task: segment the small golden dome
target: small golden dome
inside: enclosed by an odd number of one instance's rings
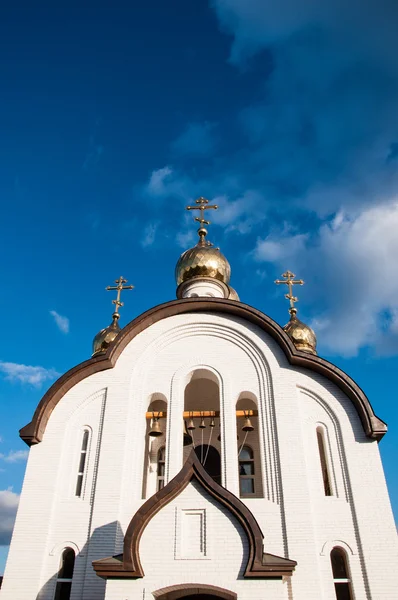
[[[317,341],[315,333],[312,329],[297,318],[296,314],[297,310],[293,307],[290,311],[291,316],[290,320],[283,328],[292,340],[296,348],[301,351],[307,352],[313,354],[317,354],[316,349]]]
[[[117,336],[121,330],[118,322],[118,318],[114,318],[111,324],[107,327],[101,330],[95,337],[93,341],[93,352],[92,356],[95,356],[99,354],[104,353]]]
[[[220,250],[212,245],[200,240],[197,245],[183,253],[180,257],[177,263],[175,272],[177,285],[196,277],[204,277],[216,279],[227,284],[230,279],[231,271],[230,264]]]

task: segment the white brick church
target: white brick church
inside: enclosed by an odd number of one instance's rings
[[[377,443],[388,428],[374,413],[366,396],[351,378],[335,366],[317,356],[315,333],[297,318],[292,286],[297,282],[291,272],[284,273],[291,318],[284,328],[256,309],[241,302],[230,284],[230,266],[224,255],[206,240],[204,211],[211,206],[202,198],[195,205],[201,212],[198,244],[181,256],[176,267],[177,299],[150,309],[120,330],[119,322],[120,293],[126,280],[118,279],[113,322],[95,337],[93,357],[64,374],[46,393],[21,435],[31,449],[0,600],[213,600],[393,600],[398,597],[398,543]]]

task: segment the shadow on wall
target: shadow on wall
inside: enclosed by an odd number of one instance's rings
[[[76,555],[73,566],[73,555],[68,557],[64,550],[69,547],[66,542],[64,547],[60,546],[54,559],[54,563],[58,569],[46,582],[37,595],[36,600],[73,600],[77,598],[90,598],[90,600],[104,600],[105,594],[106,581],[97,576],[92,566],[92,561],[121,553],[124,535],[117,520],[95,529],[90,538]]]

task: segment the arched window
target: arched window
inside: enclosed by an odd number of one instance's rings
[[[254,457],[253,450],[248,446],[243,446],[240,451],[238,459],[239,463],[239,473],[240,495],[242,497],[246,497],[251,496],[255,494],[255,474]]]
[[[73,549],[69,548],[65,548],[62,553],[56,586],[54,600],[68,600],[70,599],[75,558],[75,553]]]
[[[89,438],[89,432],[86,428],[83,433],[83,437],[79,460],[78,474],[77,478],[75,494],[78,497],[82,497],[84,478],[87,461],[87,457]]]
[[[157,459],[157,491],[161,490],[164,486],[165,468],[165,448],[164,446],[159,449]]]
[[[331,561],[336,597],[337,600],[352,600],[351,585],[347,565],[346,553],[342,548],[336,547],[331,552]]]
[[[160,393],[156,392],[150,395],[148,407],[144,416],[146,423],[145,445],[143,467],[142,492],[142,499],[151,496],[162,488],[165,484],[165,449],[167,426],[167,420],[165,416],[167,412],[167,401],[165,396]]]
[[[324,492],[326,496],[333,496],[329,473],[328,467],[327,458],[325,447],[325,440],[324,431],[322,427],[318,427],[316,431],[321,468],[324,488]]]

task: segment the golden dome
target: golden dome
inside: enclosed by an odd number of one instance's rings
[[[317,341],[315,333],[312,329],[297,318],[296,314],[297,310],[293,307],[290,311],[291,316],[290,320],[283,328],[292,340],[296,348],[301,351],[307,352],[312,354],[316,354],[316,349]]]
[[[95,337],[93,341],[93,352],[92,356],[95,356],[106,351],[109,346],[114,340],[117,336],[121,330],[118,322],[118,318],[114,318],[111,324],[107,327],[101,330]]]
[[[177,285],[196,277],[203,277],[216,279],[227,284],[230,280],[231,270],[229,263],[219,249],[201,239],[196,246],[184,252],[180,257],[177,263],[175,272]]]

